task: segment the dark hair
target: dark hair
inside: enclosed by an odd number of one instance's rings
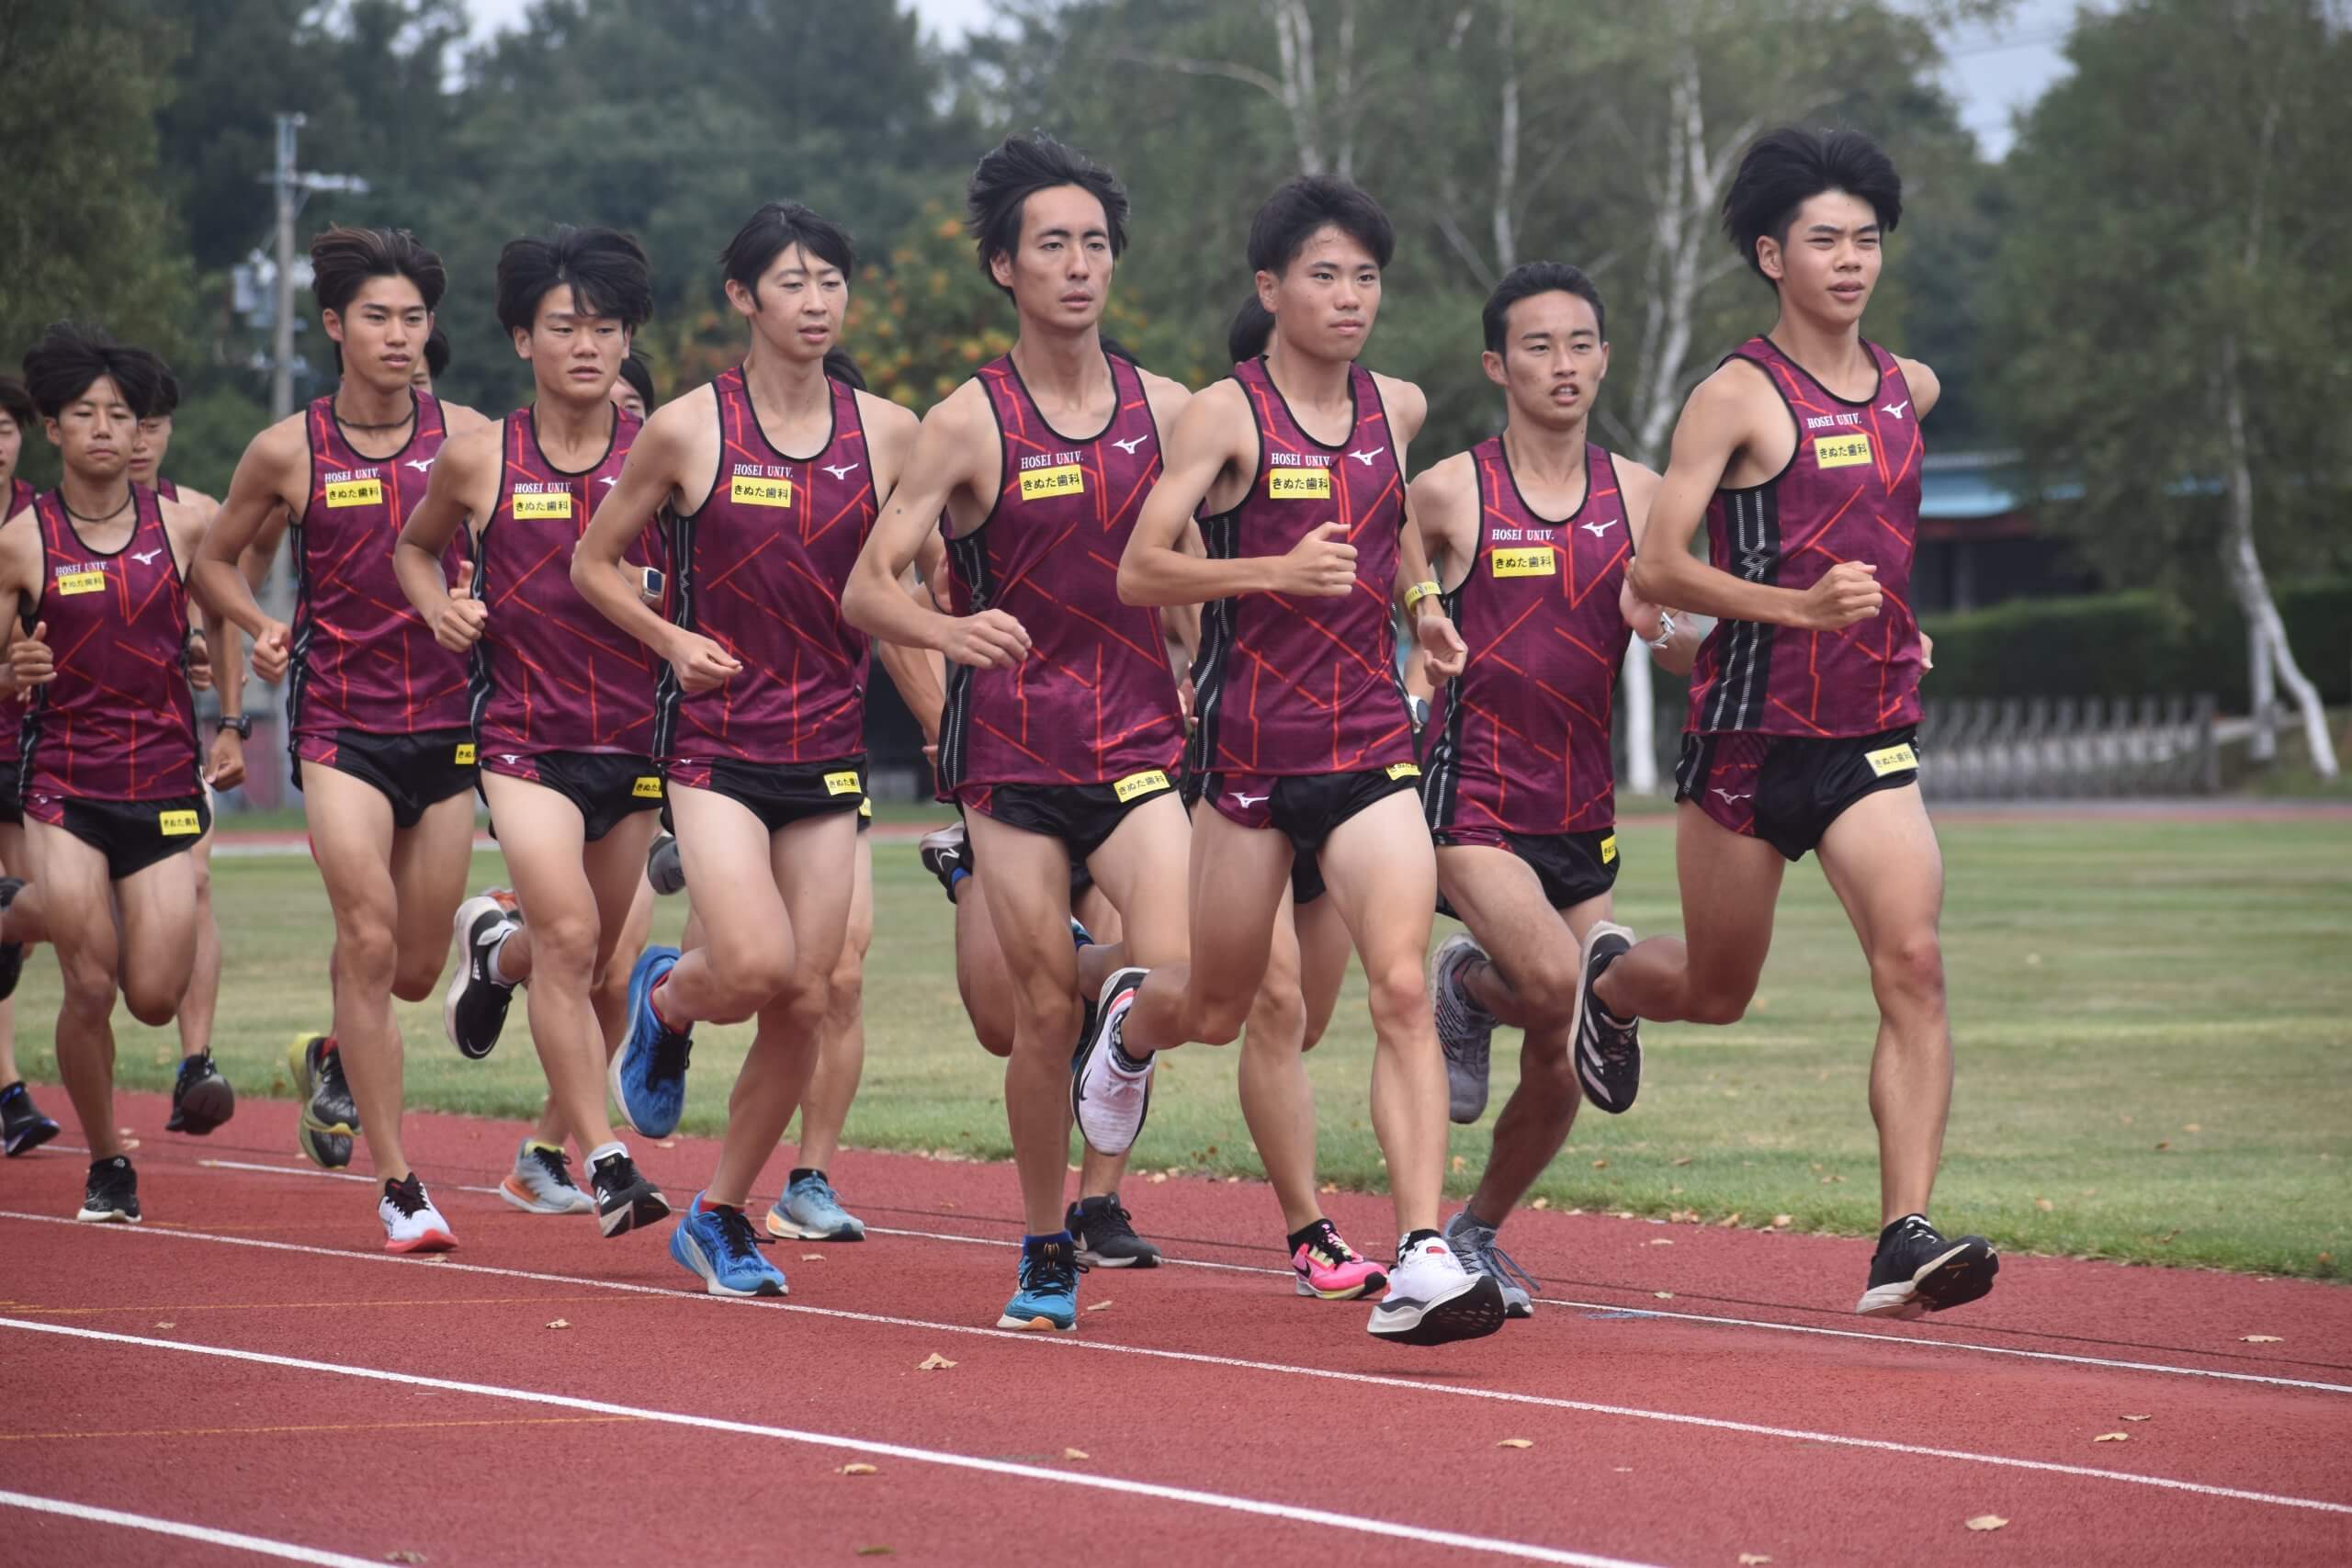
[[[38,416],[34,404],[22,381],[14,377],[0,376],[0,412],[5,412],[21,430],[30,429]]]
[[[757,296],[757,282],[778,255],[796,246],[839,269],[846,280],[854,271],[854,251],[851,237],[843,229],[797,202],[770,202],[758,209],[743,224],[718,257],[725,276]]]
[[[633,352],[624,357],[620,367],[620,378],[633,389],[650,415],[657,403],[650,370],[647,364]]]
[[[1843,191],[1871,205],[1883,232],[1894,231],[1902,210],[1902,181],[1890,158],[1865,136],[1849,130],[1821,131],[1787,126],[1765,134],[1748,147],[1723,202],[1723,228],[1731,243],[1760,277],[1764,276],[1756,243],[1767,235],[1783,246],[1799,209],[1810,197],[1829,191]]]
[[[451,348],[448,338],[436,320],[428,337],[424,350],[429,378],[437,380],[446,373],[451,361]]]
[[[438,255],[424,247],[409,231],[334,226],[315,236],[310,247],[313,292],[322,309],[343,312],[368,279],[379,276],[405,276],[415,285],[428,311],[435,310],[446,288],[446,271]]]
[[[609,228],[559,225],[547,236],[526,236],[511,241],[502,249],[496,269],[496,313],[501,325],[510,333],[532,329],[539,305],[556,288],[569,285],[572,291],[575,315],[591,318],[613,318],[632,333],[650,317],[652,304],[650,262],[635,237]]]
[[[1256,358],[1264,353],[1275,324],[1275,318],[1253,291],[1244,301],[1228,326],[1227,353],[1236,363]]]
[[[853,357],[844,351],[837,347],[826,353],[822,365],[823,373],[832,379],[842,382],[857,390],[867,390],[866,381]]]
[[[1073,186],[1094,197],[1102,208],[1108,242],[1114,260],[1124,253],[1130,206],[1126,191],[1113,174],[1041,130],[1028,135],[1008,137],[980,159],[968,182],[966,195],[967,228],[974,239],[979,269],[993,281],[992,260],[1000,254],[1010,254],[1017,251],[1027,197],[1038,191]]]
[[[53,419],[100,378],[110,378],[136,417],[143,419],[153,413],[161,394],[162,363],[153,353],[117,344],[100,331],[61,321],[49,327],[40,343],[25,354],[23,364],[25,384],[35,407],[44,418]]]
[[[1248,239],[1248,262],[1253,272],[1283,273],[1320,229],[1334,225],[1363,245],[1384,269],[1394,255],[1395,236],[1392,224],[1377,202],[1356,186],[1331,175],[1305,175],[1287,181],[1271,195],[1253,218]]]
[[[1606,342],[1605,310],[1599,291],[1587,275],[1576,266],[1541,260],[1520,265],[1499,281],[1482,309],[1482,324],[1486,349],[1500,354],[1506,352],[1509,308],[1521,301],[1546,292],[1564,291],[1587,300],[1592,306],[1600,336]]]
[[[1099,335],[1098,342],[1105,354],[1123,360],[1140,368],[1140,362],[1134,352],[1119,340],[1107,335]]]

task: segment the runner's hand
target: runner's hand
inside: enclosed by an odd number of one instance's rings
[[[1466,664],[1466,647],[1450,617],[1441,613],[1420,615],[1414,622],[1415,639],[1426,656],[1426,671],[1432,680],[1451,679],[1461,675]]]
[[[205,780],[216,791],[226,791],[239,787],[246,778],[246,766],[243,739],[234,729],[222,729],[216,736],[211,745]]]
[[[1357,550],[1339,536],[1346,532],[1345,525],[1333,520],[1319,525],[1275,562],[1272,592],[1296,596],[1344,597],[1354,589]]]
[[[1017,666],[1028,654],[1032,643],[1028,634],[1016,618],[1001,610],[988,610],[953,619],[941,652],[953,662],[979,668],[1010,669]]]
[[[46,642],[46,621],[38,624],[28,637],[21,636],[12,640],[9,646],[9,657],[16,686],[20,693],[51,682],[55,677],[53,652]]]
[[[741,663],[728,653],[718,642],[698,634],[681,630],[676,633],[669,660],[684,692],[692,695],[714,689],[743,669]]]
[[[1923,671],[1931,671],[1934,667],[1933,652],[1934,649],[1934,639],[1922,628],[1919,633]]]
[[[1875,578],[1876,565],[1854,560],[1837,563],[1804,593],[1800,626],[1817,631],[1836,630],[1877,615],[1883,593]]]
[[[283,680],[290,661],[290,633],[283,623],[266,620],[262,632],[254,638],[252,655],[252,667],[255,677],[267,683],[275,684]]]
[[[1621,617],[1640,640],[1646,644],[1655,642],[1658,633],[1663,611],[1661,606],[1642,598],[1634,592],[1629,580],[1621,587],[1620,601]]]
[[[487,603],[474,596],[471,590],[474,569],[470,559],[458,564],[456,581],[444,606],[435,615],[432,627],[436,642],[450,652],[468,653],[481,637],[487,615]]]
[[[198,692],[209,691],[214,683],[209,648],[209,639],[203,630],[199,627],[191,629],[184,649],[185,667],[192,690]]]

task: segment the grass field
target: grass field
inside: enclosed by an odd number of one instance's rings
[[[1944,829],[1950,886],[1945,931],[1960,1077],[1937,1213],[2012,1248],[2332,1278],[2352,1258],[2352,830],[2340,821],[2236,821],[1956,819]],[[1641,1101],[1624,1119],[1589,1115],[1534,1195],[1551,1207],[1619,1210],[1718,1223],[1870,1234],[1877,1225],[1875,1149],[1864,1096],[1874,1015],[1861,962],[1843,916],[1809,864],[1791,874],[1770,964],[1749,1019],[1732,1028],[1651,1027]],[[1007,1157],[999,1064],[973,1044],[953,985],[950,909],[906,842],[877,845],[877,936],[868,968],[868,1067],[847,1137],[854,1145]],[[243,1094],[287,1092],[283,1046],[292,1033],[325,1026],[328,913],[313,868],[300,854],[220,859],[216,895],[229,950],[216,1056]],[[1198,1046],[1170,1056],[1125,1197],[1148,1234],[1150,1170],[1261,1174],[1238,1108],[1231,1055]],[[463,1062],[442,1037],[437,1001],[402,1010],[413,1104],[517,1117],[536,1109],[541,1084],[518,1006],[504,1046],[486,1063]],[[1359,982],[1351,982],[1329,1036],[1312,1055],[1327,1179],[1376,1189],[1383,1175],[1365,1106],[1371,1045]],[[1675,925],[1669,824],[1653,816],[1627,823],[1619,916],[1643,932]],[[31,1077],[53,1080],[54,967],[35,956],[17,998],[20,1060]],[[687,1130],[716,1132],[744,1032],[715,1029],[698,1040]],[[176,1044],[121,1017],[121,1077],[131,1086],[168,1088]],[[1453,1192],[1466,1192],[1484,1156],[1486,1126],[1454,1130]],[[1515,1074],[1515,1043],[1498,1037],[1497,1111]],[[673,940],[684,909],[665,899],[656,935]],[[475,886],[498,878],[496,856],[481,856]],[[854,1168],[839,1172],[854,1207]]]

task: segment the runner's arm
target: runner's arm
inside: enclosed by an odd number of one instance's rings
[[[25,615],[37,613],[40,597],[40,548],[35,514],[29,507],[0,525],[0,603],[11,607],[7,622],[8,659],[0,661],[0,688],[13,696],[44,682],[41,678],[19,682],[17,649],[20,644],[28,646],[26,673],[47,667],[45,645],[32,644],[32,630],[24,626]]]
[[[488,606],[470,592],[474,568],[470,558],[461,560],[454,591],[447,578],[445,557],[451,541],[467,526],[489,468],[500,457],[495,441],[474,435],[446,442],[428,476],[427,488],[396,541],[392,564],[401,590],[433,631],[438,644],[454,652],[464,652],[481,637]]]
[[[1446,611],[1439,592],[1415,592],[1435,585],[1420,528],[1412,520],[1409,506],[1400,533],[1396,580],[1393,587],[1393,603],[1412,634],[1413,649],[1423,657],[1426,678],[1431,684],[1461,674],[1466,663],[1466,647]]]
[[[1672,673],[1688,675],[1705,637],[1714,625],[1713,618],[1687,610],[1668,610],[1645,599],[1634,590],[1630,560],[1620,595],[1621,615],[1636,637],[1648,646],[1651,659]],[[1646,467],[1621,458],[1616,460],[1629,539],[1636,562],[1646,541],[1647,524],[1661,478]],[[1657,640],[1662,623],[1670,622],[1672,634],[1663,645]]]
[[[944,685],[932,651],[876,639],[874,651],[923,734],[926,747],[935,747],[944,702]],[[928,606],[931,596],[910,566],[901,580],[903,592]]]
[[[576,590],[606,619],[665,660],[673,657],[684,634],[645,601],[638,586],[643,579],[624,565],[625,553],[644,533],[675,492],[690,421],[708,419],[699,400],[689,398],[664,405],[647,421],[628,454],[616,480],[594,512],[576,547],[570,573]]]
[[[264,613],[239,562],[264,529],[293,504],[288,497],[308,454],[300,421],[288,419],[262,433],[248,446],[234,472],[228,494],[206,527],[192,563],[191,586],[200,604],[209,606],[254,638],[254,655],[256,673],[273,682],[282,674],[287,664],[286,628]]]

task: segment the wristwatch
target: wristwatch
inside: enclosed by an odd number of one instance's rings
[[[1654,638],[1646,639],[1649,647],[1655,649],[1665,649],[1670,643],[1679,629],[1670,613],[1661,610],[1659,616],[1659,634]]]
[[[216,722],[216,733],[233,731],[243,739],[251,740],[254,724],[253,716],[241,714],[234,716],[220,716]]]

